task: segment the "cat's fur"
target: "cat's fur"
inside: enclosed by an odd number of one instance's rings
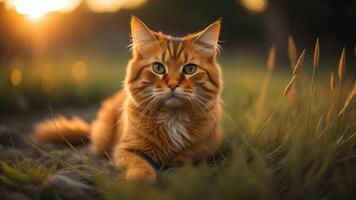
[[[222,86],[221,71],[216,59],[221,20],[215,22],[202,31],[194,34],[190,34],[184,37],[174,37],[151,31],[137,17],[132,17],[131,26],[133,43],[132,48],[133,56],[128,64],[124,84],[124,88],[103,102],[96,118],[90,125],[78,118],[68,119],[61,117],[37,124],[34,129],[34,138],[38,143],[59,142],[65,140],[76,142],[84,137],[90,139],[92,149],[97,155],[110,154],[116,165],[124,169],[126,179],[152,182],[156,181],[156,173],[154,168],[145,157],[149,157],[156,163],[170,165],[193,161],[201,161],[216,151],[221,140],[220,121],[221,110],[220,103],[220,95]],[[182,67],[190,62],[197,66],[197,71],[192,75],[186,75],[182,73]],[[156,74],[151,67],[155,61],[164,64],[167,73],[163,75]],[[174,93],[174,97],[170,96]]]

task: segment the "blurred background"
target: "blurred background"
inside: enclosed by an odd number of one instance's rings
[[[248,70],[255,69],[263,73],[265,69],[265,62],[269,48],[274,44],[277,48],[277,70],[289,73],[287,42],[288,35],[293,35],[298,52],[305,47],[309,53],[307,62],[311,62],[311,57],[316,37],[320,38],[322,67],[325,69],[336,68],[342,47],[346,45],[349,74],[355,74],[356,1],[348,0],[293,0],[196,0],[192,1],[172,0],[0,0],[0,115],[24,113],[39,109],[48,109],[48,102],[57,106],[73,105],[84,106],[95,104],[121,86],[127,61],[130,57],[129,47],[130,39],[129,21],[131,15],[136,15],[154,31],[160,31],[176,36],[180,36],[201,30],[222,16],[223,22],[221,40],[222,52],[219,58],[224,70],[234,69],[237,77],[242,74],[246,74],[248,83],[259,77],[258,72],[244,73]]]

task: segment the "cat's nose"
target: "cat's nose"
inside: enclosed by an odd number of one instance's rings
[[[168,84],[168,88],[169,87],[171,91],[173,91],[178,87],[178,83],[176,82],[172,82]]]

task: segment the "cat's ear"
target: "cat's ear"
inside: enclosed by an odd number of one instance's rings
[[[133,42],[132,46],[134,50],[143,55],[146,49],[147,51],[149,47],[153,45],[159,45],[157,44],[157,40],[154,35],[154,34],[141,20],[134,16],[132,16],[131,19],[131,32],[132,42]]]
[[[201,46],[208,52],[212,53],[219,49],[219,47],[218,43],[220,34],[221,24],[221,18],[210,25],[202,31],[196,34],[195,43]]]

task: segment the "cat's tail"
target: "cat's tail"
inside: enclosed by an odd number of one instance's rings
[[[91,125],[78,117],[73,117],[71,120],[63,116],[58,117],[53,119],[49,119],[39,123],[34,126],[33,139],[37,142],[42,144],[45,143],[56,143],[71,142],[75,143],[89,140],[90,138]]]

